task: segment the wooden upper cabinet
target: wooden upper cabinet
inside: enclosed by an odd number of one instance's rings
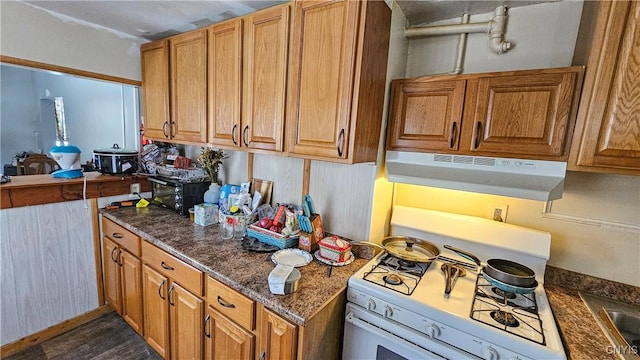
[[[240,147],[241,125],[241,112],[242,42],[242,19],[233,19],[208,27],[208,101],[208,142],[216,145],[230,147]]]
[[[445,151],[458,149],[459,139],[461,128],[466,80],[451,80],[429,81],[425,78],[415,80],[411,79],[393,80],[392,85],[392,108],[390,112],[390,121],[387,139],[387,148],[392,149]]]
[[[206,143],[206,105],[207,87],[206,78],[207,74],[206,51],[207,37],[206,30],[198,30],[173,37],[169,39],[170,49],[171,107],[171,121],[169,129],[172,138],[179,141],[198,143]]]
[[[505,154],[537,158],[546,158],[550,160],[566,160],[568,156],[570,132],[568,131],[573,125],[571,114],[575,88],[580,72],[580,67],[573,70],[547,73],[543,70],[527,74],[484,77],[477,80],[477,94],[475,98],[470,86],[468,96],[469,101],[468,108],[472,115],[465,125],[465,129],[471,136],[471,142],[467,149],[484,154]]]
[[[497,73],[426,77],[411,79],[394,80],[392,84],[392,100],[388,129],[387,150],[418,151],[553,160],[567,160],[574,122],[577,100],[583,71],[581,67],[552,69],[515,71]]]
[[[594,30],[585,78],[585,83],[576,128],[575,138],[571,151],[569,170],[579,170],[640,175],[640,4],[636,1],[603,1],[598,4],[597,24]]]
[[[150,139],[165,140],[169,140],[169,49],[167,40],[161,40],[141,45],[142,94],[144,99],[143,104],[143,109],[145,136]]]
[[[243,92],[242,146],[252,149],[258,149],[281,152],[283,148],[287,70],[289,37],[289,19],[290,5],[271,8],[245,17],[244,24],[244,57]]]
[[[297,1],[295,10],[287,110],[287,128],[288,150],[291,155],[350,163],[373,161],[376,159],[383,111],[391,11],[383,1],[346,1]]]

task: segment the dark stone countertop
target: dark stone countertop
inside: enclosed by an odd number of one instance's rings
[[[619,359],[606,335],[600,327],[589,308],[580,296],[580,292],[614,300],[634,306],[640,306],[640,288],[632,285],[621,283],[547,265],[545,276],[545,289],[555,316],[565,347],[569,359]]]
[[[358,258],[352,263],[346,266],[333,268],[329,277],[329,267],[314,259],[310,264],[300,268],[301,278],[298,289],[295,293],[286,295],[274,295],[268,290],[267,276],[275,266],[270,258],[273,253],[258,253],[244,250],[238,240],[223,240],[218,234],[218,225],[202,226],[190,222],[189,218],[184,218],[169,210],[151,205],[146,208],[124,208],[109,210],[100,209],[100,214],[139,235],[145,240],[153,244],[202,271],[206,274],[260,303],[301,327],[338,294],[346,288],[349,277],[369,261]]]

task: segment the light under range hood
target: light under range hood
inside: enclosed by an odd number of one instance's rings
[[[389,181],[394,182],[458,190],[545,201],[562,198],[566,168],[566,162],[483,157],[460,155],[386,151],[386,170]]]

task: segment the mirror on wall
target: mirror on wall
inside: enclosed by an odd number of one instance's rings
[[[139,87],[55,72],[1,63],[0,68],[0,155],[3,167],[2,171],[4,175],[17,175],[16,166],[25,154],[48,154],[56,141],[56,124],[54,100],[58,96],[64,98],[64,110],[69,143],[80,148],[82,165],[92,160],[93,150],[109,148],[116,144],[123,148],[140,150],[140,125]]]

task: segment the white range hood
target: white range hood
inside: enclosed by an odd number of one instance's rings
[[[566,168],[566,162],[499,158],[459,155],[386,151],[386,170],[389,181],[394,182],[458,190],[545,201],[562,198]]]

